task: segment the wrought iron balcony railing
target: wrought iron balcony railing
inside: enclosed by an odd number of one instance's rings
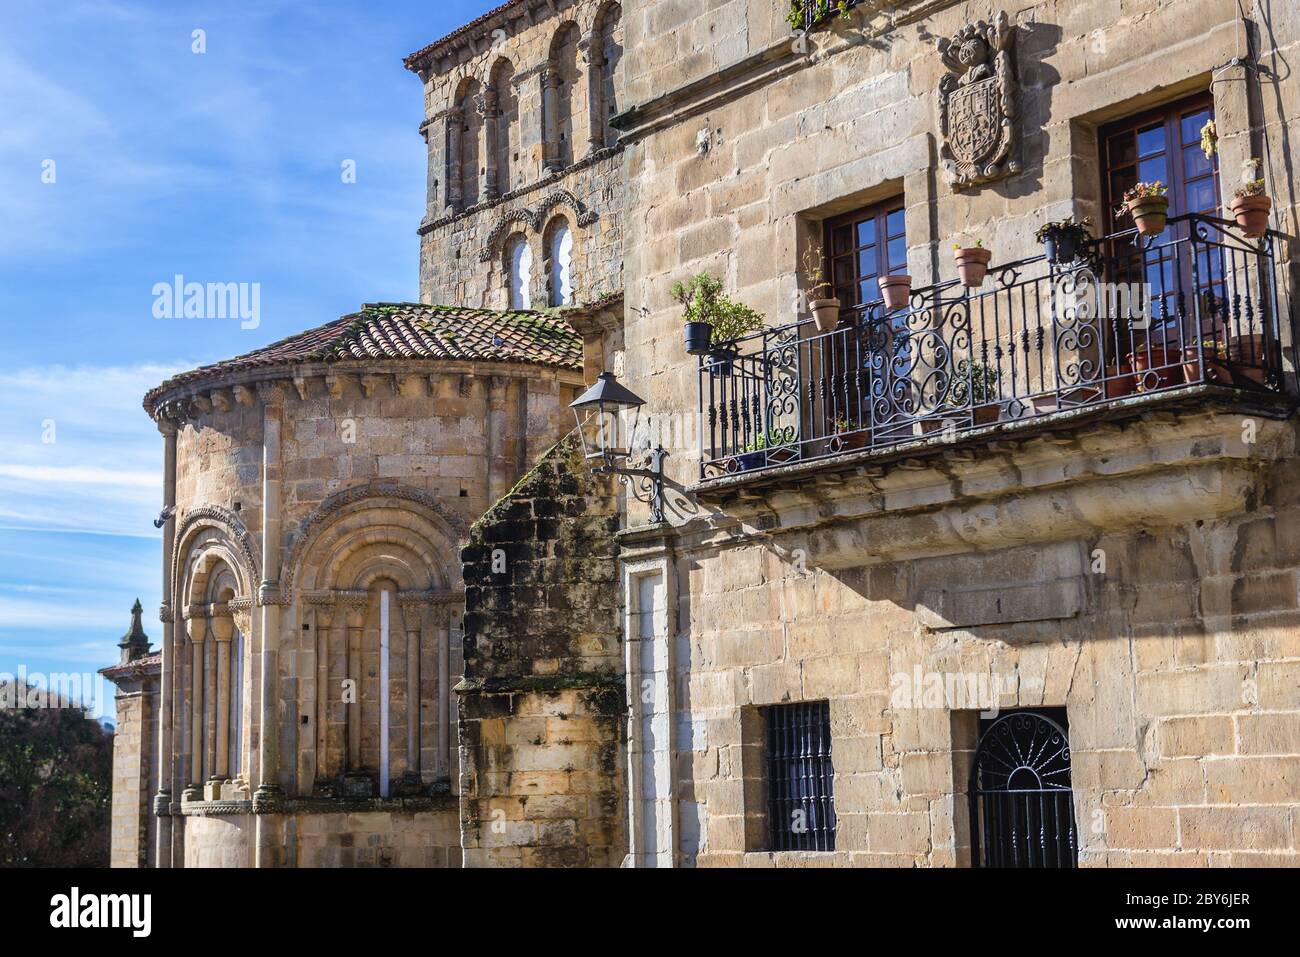
[[[1174,218],[1161,236],[1145,239],[1132,230],[1089,242],[1078,261],[1060,266],[1038,257],[992,267],[981,288],[968,289],[953,281],[913,291],[908,307],[889,313],[880,299],[843,313],[836,329],[821,334],[810,320],[770,328],[738,340],[699,361],[702,478],[770,469],[797,461],[835,458],[861,450],[888,448],[930,437],[954,439],[963,433],[1076,408],[1113,403],[1132,393],[1155,393],[1200,383],[1278,394],[1292,391],[1283,362],[1283,325],[1294,335],[1293,316],[1282,312],[1284,278],[1278,233],[1248,240],[1227,220],[1196,215]]]

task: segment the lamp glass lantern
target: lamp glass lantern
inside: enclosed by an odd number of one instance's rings
[[[637,420],[644,400],[618,382],[612,372],[602,372],[592,386],[570,404],[574,412],[586,460],[601,460],[606,468],[618,460],[627,460],[631,450],[621,445],[621,413],[629,409],[637,410]],[[636,420],[628,433],[635,433]]]

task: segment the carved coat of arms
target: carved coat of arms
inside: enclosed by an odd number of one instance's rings
[[[965,27],[952,37],[939,39],[937,47],[948,72],[940,81],[938,89],[941,162],[950,183],[957,189],[971,188],[1021,171],[1018,155],[1018,87],[1014,73],[1014,28],[1009,25],[1006,12],[998,12],[991,26],[983,21]]]

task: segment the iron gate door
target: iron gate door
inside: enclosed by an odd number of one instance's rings
[[[972,865],[978,867],[1075,867],[1077,863],[1077,838],[1073,808],[1068,735],[1063,725],[1042,712],[1020,711],[1000,716],[984,727],[975,755],[969,788]]]

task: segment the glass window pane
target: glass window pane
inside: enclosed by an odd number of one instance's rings
[[[1184,148],[1183,153],[1183,166],[1185,179],[1189,179],[1213,173],[1213,163],[1206,158],[1198,144]]]
[[[1199,144],[1202,130],[1210,118],[1211,114],[1208,107],[1183,116],[1180,123],[1182,140],[1183,144]]]
[[[858,275],[862,278],[875,277],[878,273],[878,253],[877,248],[873,246],[858,253]]]
[[[833,259],[833,270],[832,281],[838,283],[851,282],[855,277],[852,256],[844,256]]]
[[[1112,173],[1111,180],[1111,196],[1117,206],[1121,201],[1125,192],[1137,182],[1137,172],[1135,167]]]
[[[1188,185],[1186,189],[1186,211],[1191,212],[1214,213],[1217,208],[1215,182],[1213,178],[1204,178]]]
[[[901,236],[905,234],[905,212],[901,209],[888,213],[886,227],[888,236],[893,237]]]
[[[1166,138],[1164,124],[1159,124],[1138,131],[1137,136],[1138,154],[1142,157],[1147,157],[1164,151],[1166,147]]]
[[[1138,168],[1138,177],[1141,182],[1162,182],[1169,185],[1168,166],[1164,155],[1140,161]]]
[[[874,279],[867,281],[863,281],[859,283],[859,304],[866,303],[875,301],[881,298],[878,282]]]
[[[857,245],[861,247],[875,244],[876,240],[876,222],[874,218],[857,223]]]
[[[1109,138],[1109,164],[1113,167],[1135,163],[1137,157],[1137,145],[1135,136],[1128,131]]]
[[[852,231],[851,226],[847,226],[836,227],[833,231],[833,253],[837,255],[846,252],[851,248],[852,242]]]
[[[901,237],[889,240],[888,249],[888,268],[890,273],[902,273],[906,271],[906,240]]]

